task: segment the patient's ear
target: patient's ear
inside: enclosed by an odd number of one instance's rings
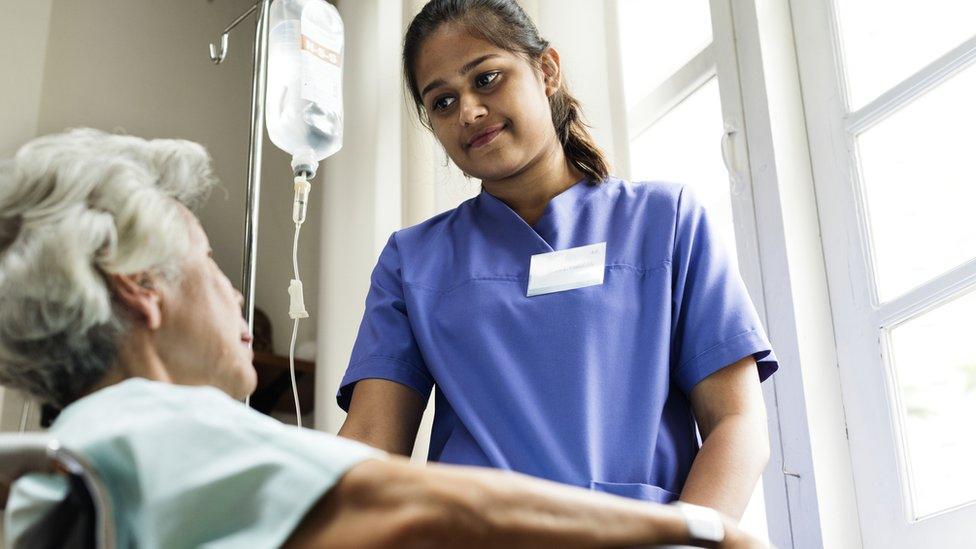
[[[152,331],[158,329],[161,323],[161,305],[160,294],[152,277],[147,273],[139,273],[130,275],[109,275],[115,295],[119,301],[136,314],[139,319],[145,322],[145,326]]]

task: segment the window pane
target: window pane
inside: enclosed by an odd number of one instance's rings
[[[928,93],[863,134],[858,142],[876,269],[876,282],[881,300],[886,301],[976,256],[976,225],[971,211],[976,203],[976,135],[973,130],[976,117],[976,64],[960,74]]]
[[[976,292],[970,292],[962,297],[896,327],[890,333],[891,355],[902,399],[905,431],[905,450],[909,461],[908,474],[912,488],[914,515],[918,518],[976,499],[976,438],[972,433],[972,422],[976,415],[976,340],[973,336],[973,328],[976,324]]]
[[[725,238],[732,260],[736,262],[735,243],[728,175],[721,157],[721,137],[723,133],[723,121],[717,80],[714,77],[631,142],[632,174],[634,181],[665,181],[685,183],[692,187],[705,206],[720,238]],[[760,539],[769,542],[762,483],[761,478],[739,523],[741,529]]]
[[[631,108],[700,52],[712,41],[709,0],[620,0],[618,14],[624,87],[627,109]]]
[[[720,143],[723,132],[723,120],[717,79],[713,78],[706,83],[635,139],[631,144],[632,174],[634,181],[665,181],[685,183],[692,187],[703,202],[718,232],[726,237],[728,245],[734,246],[734,234],[728,173],[722,160]]]
[[[845,61],[852,110],[856,110],[963,42],[976,34],[976,2],[970,0],[835,0]]]

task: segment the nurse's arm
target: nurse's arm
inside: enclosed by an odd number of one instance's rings
[[[755,361],[751,356],[718,371],[699,382],[692,390],[690,398],[703,442],[679,498],[683,501],[711,507],[731,517],[740,519],[769,458],[769,444],[765,409]]]
[[[405,385],[382,379],[366,379],[356,382],[346,420],[337,435],[358,441],[394,454],[409,456],[412,451],[426,403],[419,393]]]
[[[447,465],[418,465],[392,456],[389,460],[368,460],[353,467],[311,510],[293,533],[286,547],[357,547],[464,547],[468,548],[493,547],[613,547],[687,543],[689,534],[678,510],[672,507],[646,503],[570,487],[509,472]],[[742,534],[731,519],[725,519],[726,541],[719,547],[728,548],[763,547]]]

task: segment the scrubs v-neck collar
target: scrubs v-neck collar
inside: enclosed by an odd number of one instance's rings
[[[556,245],[560,230],[572,229],[579,205],[593,195],[600,186],[590,182],[587,177],[578,181],[551,199],[547,205],[542,215],[535,225],[531,226],[502,200],[483,190],[479,196],[479,201],[484,205],[484,211],[495,226],[492,229],[508,233],[512,238],[528,238],[543,252],[550,252],[559,249]]]

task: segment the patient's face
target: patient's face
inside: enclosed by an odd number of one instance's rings
[[[189,211],[185,209],[191,245],[181,266],[181,278],[177,282],[160,288],[161,324],[156,336],[157,350],[175,383],[191,385],[205,384],[214,386],[237,398],[241,398],[255,390],[256,374],[252,365],[253,353],[250,348],[251,336],[242,314],[243,297],[234,287],[214,261],[208,239],[198,221]]]

